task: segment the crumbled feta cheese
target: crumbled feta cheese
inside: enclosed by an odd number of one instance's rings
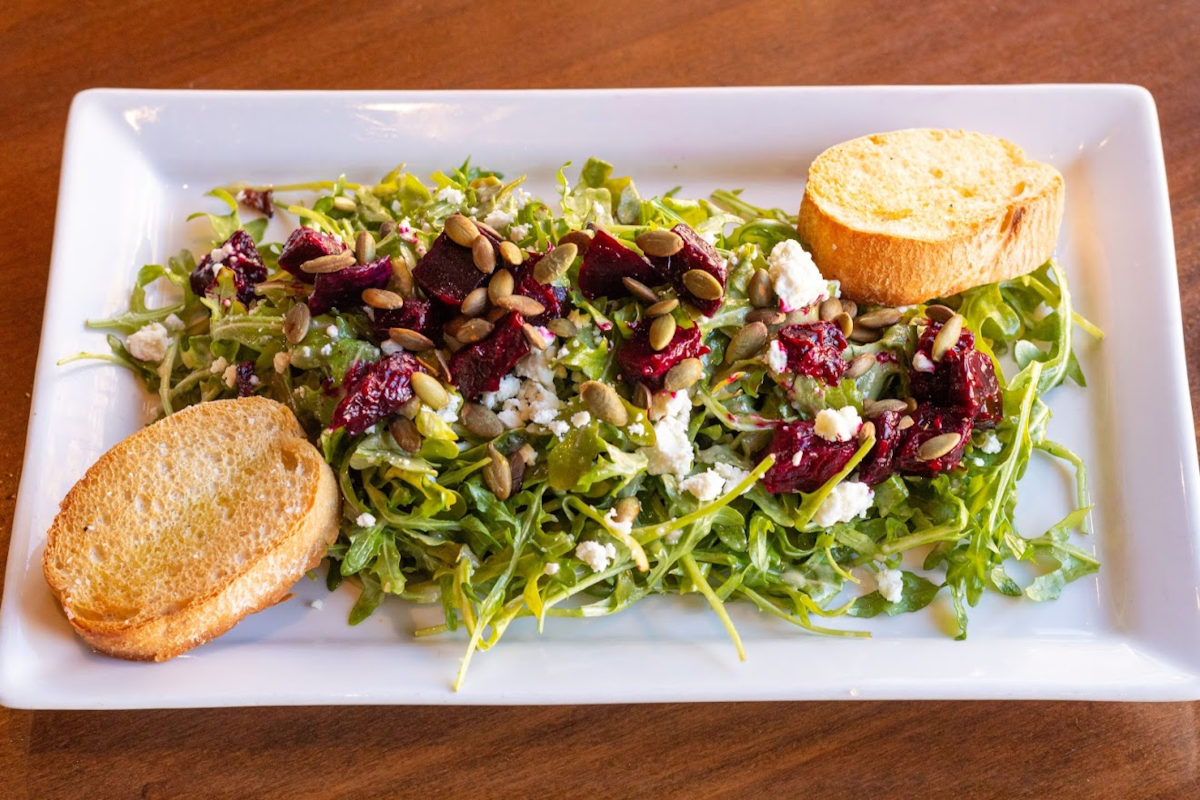
[[[182,320],[175,313],[171,313],[164,319],[163,323],[168,331],[175,332],[183,329],[185,326]]]
[[[917,371],[931,373],[935,371],[936,365],[930,358],[918,350],[914,355],[912,362],[913,369]]]
[[[768,348],[767,357],[767,363],[770,370],[775,373],[782,373],[786,371],[787,365],[787,355],[781,343],[777,340],[772,340]]]
[[[329,356],[332,352],[332,348],[330,344],[326,344],[321,347],[319,351],[321,355],[325,356]]]
[[[611,543],[605,544],[589,540],[579,543],[575,550],[575,556],[588,565],[594,572],[600,572],[606,569],[612,560],[616,558],[616,549]]]
[[[854,438],[863,423],[856,409],[851,406],[846,406],[840,409],[823,409],[818,412],[815,422],[815,434],[829,441],[848,441]]]
[[[223,357],[219,357],[212,362],[209,369],[210,373],[214,374],[223,373],[226,369],[228,365],[228,361]]]
[[[143,326],[137,331],[127,337],[125,344],[127,351],[135,358],[141,361],[155,363],[161,362],[165,356],[168,346],[168,331],[161,323],[153,322]]]
[[[515,201],[517,209],[522,209],[532,201],[533,197],[529,192],[518,186],[513,191],[511,195]]]
[[[532,423],[545,426],[557,435],[564,435],[569,428],[566,422],[556,420],[563,404],[551,387],[533,380],[517,381],[518,390],[515,395],[504,401],[502,410],[497,413],[502,422],[509,428],[517,428],[527,423]],[[507,389],[502,379],[500,389]],[[561,428],[556,423],[561,422]]]
[[[866,514],[873,504],[873,490],[865,483],[853,481],[843,481],[835,486],[821,503],[814,515],[813,519],[820,527],[828,527],[836,523],[847,522]]]
[[[209,256],[214,265],[222,263],[229,256],[233,254],[234,250],[231,244],[225,244],[221,247],[217,248],[211,250]]]
[[[749,471],[735,465],[723,462],[715,462],[712,469],[723,478],[724,482],[722,489],[722,493],[727,493],[751,475]]]
[[[465,194],[460,190],[450,185],[439,190],[435,195],[435,199],[441,201],[455,205],[461,205],[465,199]]]
[[[545,423],[542,423],[544,427],[557,437],[561,439],[570,430],[570,426],[565,421],[559,420],[552,420]]]
[[[653,398],[651,414],[658,420],[653,424],[657,443],[652,447],[643,447],[638,450],[647,457],[647,472],[652,475],[672,474],[681,480],[691,471],[694,456],[692,442],[688,435],[688,427],[691,411],[691,400],[686,391],[672,393],[659,393]]]
[[[978,449],[982,452],[988,454],[995,454],[1001,452],[1003,446],[994,431],[987,431],[983,437],[983,441],[979,444]]]
[[[509,229],[509,237],[513,242],[518,242],[526,238],[529,232],[529,224],[513,224]]]
[[[588,424],[591,420],[591,416],[589,412],[585,410],[573,414],[570,418],[570,424],[574,427],[579,428]]]
[[[721,475],[714,470],[710,469],[689,477],[680,483],[681,489],[689,492],[696,498],[702,502],[709,502],[721,495],[725,480]]]
[[[797,241],[789,239],[776,244],[768,257],[769,272],[782,311],[788,312],[802,309],[828,298],[830,294],[828,283],[821,275],[811,256]]]
[[[236,383],[237,364],[229,364],[223,372],[223,380],[228,387],[232,388]]]
[[[457,393],[452,392],[448,394],[447,403],[440,409],[435,412],[437,416],[447,423],[452,423],[457,421],[459,416],[459,412],[463,405],[463,398]]]
[[[320,598],[309,601],[308,606],[313,609],[319,611],[323,609],[323,602]]]
[[[631,436],[641,436],[645,434],[645,426],[640,422],[629,425],[626,430]]]
[[[483,222],[489,226],[498,230],[508,227],[512,222],[515,216],[514,212],[507,212],[499,208],[495,208],[484,217]]]
[[[902,574],[900,570],[883,568],[879,570],[875,577],[877,589],[886,601],[890,603],[896,603],[901,600],[903,587]]]
[[[395,342],[389,339],[385,339],[380,343],[380,348],[383,354],[387,355],[391,355],[404,350],[402,346]]]
[[[515,376],[531,379],[548,386],[553,386],[555,363],[559,355],[557,348],[551,346],[543,350],[534,349],[518,361],[514,369]]]
[[[543,574],[550,576],[556,575],[560,570],[560,565],[555,562],[549,562],[544,565],[543,570]]]
[[[794,453],[791,459],[792,466],[799,466],[803,459],[803,450],[799,450],[795,453]]]
[[[273,356],[273,367],[277,373],[282,374],[287,371],[287,370],[290,365],[290,353],[287,351],[280,351]]]
[[[628,535],[632,533],[633,520],[617,521],[617,510],[615,507],[610,509],[606,515],[605,519],[611,529],[620,534]]]
[[[337,338],[339,334],[339,330],[338,326],[334,324],[330,324],[325,330],[325,332],[329,337],[333,338]]]
[[[484,393],[480,399],[480,403],[493,410],[506,401],[516,396],[522,386],[519,379],[512,375],[505,375],[500,380],[497,391]]]
[[[359,527],[365,528],[374,526],[377,520],[370,512],[363,512],[356,517],[355,524]]]

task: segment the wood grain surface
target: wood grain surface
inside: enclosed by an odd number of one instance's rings
[[[896,3],[747,1],[654,3],[611,0],[603,3],[325,2],[10,2],[0,14],[0,48],[6,68],[0,94],[4,117],[0,267],[0,316],[4,321],[0,382],[7,390],[0,428],[0,552],[6,552],[21,464],[50,251],[64,123],[72,94],[90,87],[386,89],[811,84],[1116,82],[1146,85],[1158,103],[1171,195],[1186,335],[1200,333],[1200,68],[1200,3],[1133,0],[1004,4],[956,0]],[[1015,702],[893,702],[889,703],[788,703],[525,708],[303,708],[128,712],[31,712],[0,709],[0,795],[7,797],[613,797],[1052,797],[1123,798],[1200,796],[1200,705]],[[1189,345],[1188,361],[1194,395],[1199,349]]]

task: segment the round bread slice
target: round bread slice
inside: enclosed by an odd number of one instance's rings
[[[128,437],[103,455],[68,493],[50,529],[43,559],[44,575],[78,634],[96,650],[125,659],[164,661],[220,635],[249,614],[281,601],[301,575],[318,564],[338,532],[340,501],[335,477],[287,407],[263,397],[208,402],[186,408]]]
[[[1063,178],[1051,165],[1029,160],[1019,147],[1001,138],[962,130],[909,129],[860,137],[825,150],[811,165],[799,215],[799,234],[824,277],[840,281],[843,294],[851,298],[890,305],[915,304],[1023,274],[1043,264],[1054,252],[1063,211]]]

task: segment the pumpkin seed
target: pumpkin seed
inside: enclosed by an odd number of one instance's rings
[[[465,345],[455,337],[446,331],[443,335],[444,342],[446,347],[451,354],[455,353],[462,349]]]
[[[408,328],[395,327],[389,329],[388,333],[391,340],[405,349],[415,352],[421,352],[434,348],[434,343],[429,338],[418,332]]]
[[[652,257],[671,257],[682,250],[684,243],[682,238],[672,231],[664,229],[656,229],[643,232],[635,238],[635,242],[645,255]]]
[[[728,365],[740,360],[752,357],[758,353],[766,344],[768,336],[767,325],[760,321],[756,321],[748,324],[737,331],[731,339],[726,349],[723,363]]]
[[[497,322],[509,313],[507,309],[495,307],[489,310],[485,317],[490,322]]]
[[[392,220],[386,220],[380,225],[379,235],[379,239],[384,239],[392,235],[396,232],[398,227],[397,223]]]
[[[876,360],[874,355],[869,353],[864,353],[852,359],[844,375],[845,378],[856,379],[866,373],[874,365]]]
[[[861,425],[857,434],[857,440],[860,444],[870,439],[874,439],[876,436],[876,428],[873,422],[867,421]]]
[[[664,390],[672,392],[679,391],[689,388],[703,377],[704,371],[702,362],[696,358],[688,358],[681,361],[670,368],[664,377]]]
[[[488,298],[493,304],[497,304],[503,298],[512,294],[514,286],[514,278],[511,272],[506,269],[502,269],[494,273],[488,284],[486,292]]]
[[[842,302],[837,298],[829,298],[821,302],[818,313],[821,320],[828,322],[834,321],[843,310]]]
[[[748,313],[746,317],[746,322],[761,322],[767,325],[777,325],[785,321],[786,315],[778,310],[769,308],[757,308]]]
[[[854,325],[852,317],[844,311],[836,316],[833,321],[837,324],[843,336],[850,336],[854,329]]]
[[[907,404],[902,400],[890,398],[876,400],[868,400],[864,401],[864,416],[871,418],[876,417],[885,412],[891,411],[896,412],[902,412],[907,410]]]
[[[460,213],[456,213],[448,217],[445,222],[445,234],[453,242],[464,247],[472,247],[475,241],[480,235],[479,229],[474,222]]]
[[[287,341],[292,344],[298,344],[307,334],[311,320],[311,311],[305,303],[297,303],[286,313],[283,324],[283,332]]]
[[[477,269],[485,274],[490,274],[495,270],[496,262],[496,257],[495,250],[492,243],[486,236],[481,235],[475,239],[472,245],[472,259]]]
[[[479,341],[485,338],[492,333],[495,325],[485,319],[476,317],[467,320],[459,326],[458,330],[453,335],[460,342],[464,344],[471,344]]]
[[[591,243],[593,235],[592,232],[585,230],[572,230],[559,239],[557,245],[560,247],[568,243],[573,244],[577,247],[579,255],[583,255],[588,249]]]
[[[669,313],[673,311],[679,306],[679,302],[677,298],[670,298],[656,302],[646,310],[647,317],[654,317]]]
[[[903,431],[915,424],[915,420],[909,415],[905,415],[898,421],[898,430]]]
[[[799,309],[787,313],[785,317],[785,324],[789,325],[802,324],[808,322],[808,314],[805,310]]]
[[[411,297],[414,292],[415,286],[410,267],[403,259],[396,258],[391,260],[392,274],[389,284],[392,290],[404,297]]]
[[[485,222],[476,220],[472,220],[479,230],[497,238],[503,238],[501,234],[494,228]]]
[[[955,314],[954,310],[944,305],[937,304],[926,307],[926,315],[931,321],[936,322],[945,323]]]
[[[857,343],[871,343],[879,340],[883,334],[877,329],[868,327],[861,325],[856,322],[852,325],[852,329],[847,338],[851,341]]]
[[[504,261],[512,265],[520,265],[524,260],[525,255],[523,251],[512,242],[505,240],[499,246],[500,254]]]
[[[346,212],[354,212],[357,207],[355,201],[349,197],[341,196],[333,197],[332,204],[335,209]]]
[[[566,243],[558,246],[546,253],[533,267],[533,275],[536,281],[543,284],[549,284],[562,277],[578,254],[578,247],[572,243]]]
[[[683,283],[686,289],[695,297],[701,300],[713,301],[721,299],[724,294],[724,288],[718,279],[705,270],[693,269],[683,273]]]
[[[539,302],[525,295],[511,294],[493,301],[495,306],[519,313],[526,317],[535,317],[545,313],[545,307]]]
[[[485,406],[477,403],[467,403],[460,415],[460,421],[469,432],[481,438],[492,439],[504,433],[505,427],[497,415]]]
[[[421,449],[422,439],[412,419],[402,416],[394,419],[388,424],[389,431],[398,445],[407,452],[414,453]]]
[[[347,251],[318,257],[305,262],[299,266],[302,271],[309,274],[322,274],[340,271],[356,263],[355,256]]]
[[[929,461],[947,455],[962,441],[961,433],[954,432],[936,435],[922,443],[918,448],[916,456],[919,461]]]
[[[441,410],[449,401],[449,395],[437,379],[425,372],[413,372],[410,378],[413,390],[424,403],[435,410]]]
[[[673,339],[677,329],[677,324],[673,316],[665,315],[654,318],[649,331],[649,342],[653,350],[661,352]]]
[[[372,308],[388,310],[401,308],[405,300],[400,295],[389,290],[374,288],[363,289],[361,297],[364,303]]]
[[[637,517],[640,512],[640,503],[636,497],[625,497],[618,500],[614,505],[615,512],[614,515],[615,521],[619,523],[626,523],[633,522]]]
[[[628,422],[628,412],[614,388],[607,384],[597,381],[590,380],[581,385],[580,394],[584,405],[593,416],[605,422],[621,427],[625,426]]]
[[[509,466],[511,485],[510,493],[519,492],[523,485],[523,479],[527,464],[519,451],[514,451],[506,458]]]
[[[447,354],[438,348],[434,352],[438,367],[438,373],[443,382],[450,383],[452,380],[452,374],[449,366]]]
[[[355,256],[359,264],[366,264],[375,260],[376,248],[376,243],[374,238],[370,232],[366,230],[362,230],[357,233],[355,243]]]
[[[858,315],[858,306],[854,300],[841,300],[843,311],[853,318]]]
[[[414,394],[397,409],[398,413],[407,419],[411,420],[415,419],[421,408],[422,404],[419,397]]]
[[[556,318],[549,321],[546,327],[553,333],[558,336],[568,339],[575,337],[578,333],[578,328],[572,321],[566,318]]]
[[[747,295],[750,302],[755,308],[775,308],[775,302],[773,285],[770,276],[766,270],[760,268],[755,270],[747,286]]]
[[[521,456],[527,466],[529,466],[535,463],[537,455],[533,447],[528,443],[524,443],[516,452]]]
[[[892,308],[881,308],[861,315],[856,319],[856,323],[863,326],[876,329],[885,328],[893,325],[900,321],[902,314],[898,309]]]
[[[500,454],[493,444],[489,443],[487,447],[489,462],[483,469],[483,478],[488,487],[499,500],[507,500],[512,490],[512,478],[511,469],[507,458]]]
[[[622,282],[625,287],[635,298],[644,302],[652,304],[658,302],[659,298],[656,292],[652,289],[636,279],[631,277],[623,277]]]
[[[549,344],[545,338],[537,328],[527,322],[522,325],[523,334],[530,345],[538,350],[545,350]]]
[[[632,404],[643,409],[649,409],[653,401],[653,392],[643,383],[638,383],[633,391]]]
[[[472,317],[476,317],[482,314],[487,308],[489,301],[487,287],[480,286],[469,292],[460,306],[460,310],[462,314]]]
[[[936,362],[940,361],[958,342],[962,331],[963,317],[958,314],[953,314],[945,323],[934,339],[931,350],[931,357]]]

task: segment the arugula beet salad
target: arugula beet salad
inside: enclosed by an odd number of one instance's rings
[[[573,184],[560,169],[558,201],[545,204],[500,175],[465,164],[426,183],[398,167],[372,186],[345,181],[213,190],[230,212],[210,216],[214,243],[197,258],[189,251],[140,271],[127,314],[88,324],[112,331],[110,359],[131,368],[158,395],[165,413],[216,398],[262,394],[289,405],[337,474],[343,500],[342,534],[330,551],[329,588],[349,578],[361,590],[349,622],[364,620],[389,595],[444,607],[444,623],[418,636],[466,628],[470,653],[495,645],[513,619],[613,614],[652,594],[700,593],[743,650],[724,604],[736,599],[817,634],[865,636],[824,619],[920,611],[945,590],[962,638],[967,612],[985,590],[1046,601],[1099,565],[1068,537],[1084,529],[1088,509],[1084,465],[1069,449],[1048,439],[1045,393],[1066,380],[1084,384],[1072,347],[1073,327],[1099,333],[1072,310],[1065,275],[1053,261],[1020,278],[979,287],[936,303],[898,308],[855,304],[823,277],[797,237],[795,217],[720,189],[706,199],[641,195],[632,180],[591,158]],[[1013,521],[1018,482],[1034,450],[1064,461],[1076,474],[1075,510],[1040,535],[1018,534]],[[263,242],[269,217],[291,223],[284,242]],[[156,281],[173,291],[169,305],[150,307],[146,289]],[[1026,561],[1033,579],[1020,585],[1007,568]]]

